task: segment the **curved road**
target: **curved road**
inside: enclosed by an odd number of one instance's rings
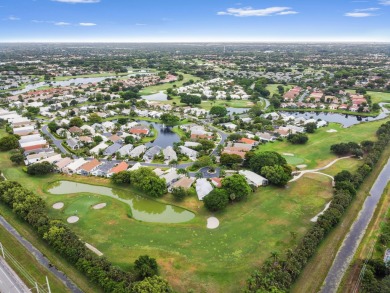
[[[389,159],[370,190],[370,195],[366,199],[361,210],[358,215],[355,221],[352,225],[341,246],[335,258],[322,287],[320,292],[325,293],[336,292],[343,276],[345,273],[360,243],[371,220],[377,205],[390,178],[390,159]]]

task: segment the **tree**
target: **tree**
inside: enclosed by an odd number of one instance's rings
[[[93,137],[94,142],[98,144],[102,142],[103,140],[103,138],[99,135],[97,135]]]
[[[102,117],[101,117],[97,114],[95,113],[91,113],[93,114],[90,114],[88,118],[89,122],[93,124],[97,123],[101,123],[102,121]]]
[[[227,177],[222,180],[222,187],[227,193],[231,201],[240,201],[246,198],[249,194],[251,190],[251,189],[244,176],[238,174],[234,174],[234,175]]]
[[[184,94],[185,95],[182,95],[180,102],[188,105],[201,104],[201,100],[202,101],[200,97],[192,95],[188,95]]]
[[[168,126],[172,126],[176,125],[179,121],[180,120],[178,116],[172,114],[166,113],[165,113],[161,115],[160,119],[164,124]]]
[[[12,155],[11,154],[10,159],[11,161],[16,164],[19,165],[24,162],[24,158],[23,154],[19,153],[16,153]]]
[[[293,144],[305,144],[308,140],[308,136],[306,134],[302,133],[298,133],[294,134],[290,134],[287,136],[287,140]]]
[[[143,255],[138,258],[134,263],[134,267],[137,274],[139,276],[143,279],[147,277],[151,277],[158,274],[158,267],[157,263],[155,259],[150,257],[147,255]]]
[[[211,140],[201,139],[198,141],[202,146],[202,149],[205,151],[212,149],[215,147],[215,143]]]
[[[223,153],[220,157],[220,164],[226,166],[230,167],[234,164],[238,164],[242,163],[243,160],[239,155],[235,154],[231,154]]]
[[[148,277],[141,281],[136,283],[133,287],[131,292],[134,293],[169,293],[173,292],[167,281],[162,278],[158,276],[154,276],[152,277]]]
[[[282,165],[286,165],[287,163],[286,159],[276,152],[270,151],[265,151],[267,152],[262,152],[253,154],[249,160],[249,165],[251,170],[258,174],[262,173],[261,172],[261,169],[265,166]]]
[[[188,196],[188,192],[185,188],[181,187],[176,188],[172,189],[171,193],[175,200],[180,201],[184,199],[184,198]]]
[[[9,135],[0,139],[0,151],[8,151],[13,149],[17,149],[19,146],[19,137],[15,135]]]
[[[219,188],[216,188],[213,190],[207,195],[203,198],[204,206],[210,211],[219,211],[225,209],[229,201],[229,197],[227,192],[223,189]]]
[[[130,135],[128,136],[126,136],[125,139],[125,143],[128,144],[134,144],[136,141],[134,137]]]
[[[53,122],[48,123],[48,127],[51,132],[54,133],[60,128],[59,124],[58,126],[56,122],[52,121]]]
[[[268,179],[270,183],[274,184],[278,186],[282,186],[286,185],[291,177],[291,169],[289,170],[279,165],[275,165],[273,166],[267,166],[263,167],[261,171],[261,175]]]
[[[313,122],[309,122],[311,123],[307,123],[305,126],[305,131],[308,133],[314,133],[317,128],[317,124]]]
[[[116,173],[112,175],[111,180],[113,183],[118,184],[130,184],[130,172],[128,171],[122,171],[117,173]]]
[[[44,162],[40,163],[36,163],[31,165],[27,167],[27,173],[30,175],[45,175],[54,172],[54,166],[48,162]]]
[[[70,127],[74,126],[81,127],[84,123],[84,121],[79,117],[75,117],[71,119],[69,125]]]
[[[128,118],[120,118],[119,117],[118,122],[120,125],[124,125],[128,122]]]
[[[209,110],[210,115],[219,116],[217,117],[222,117],[226,116],[228,112],[226,108],[227,107],[219,106],[213,106],[210,110],[210,112]]]

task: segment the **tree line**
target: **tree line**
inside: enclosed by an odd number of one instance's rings
[[[357,191],[365,179],[373,169],[390,140],[390,121],[379,127],[376,133],[378,141],[369,143],[365,142],[361,145],[368,146],[368,148],[364,147],[366,151],[366,156],[363,163],[354,174],[344,170],[335,176],[335,185],[333,198],[329,208],[319,218],[312,228],[306,233],[301,241],[295,248],[287,250],[283,259],[279,259],[275,257],[269,259],[258,269],[253,272],[246,285],[245,292],[288,292],[292,285],[296,281],[310,259],[315,253],[319,245],[329,232],[340,222],[341,218],[351,203],[355,196]]]
[[[0,201],[8,206],[15,214],[34,228],[38,236],[42,239],[52,248],[71,263],[93,283],[100,287],[105,292],[130,293],[153,292],[172,292],[167,282],[162,278],[157,276],[158,270],[156,260],[147,256],[142,256],[137,259],[134,264],[134,268],[130,271],[126,272],[111,264],[106,258],[98,256],[91,252],[79,238],[63,221],[55,219],[51,219],[48,215],[47,207],[43,199],[14,181],[4,181],[0,183]]]

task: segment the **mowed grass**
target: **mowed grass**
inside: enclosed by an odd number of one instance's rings
[[[389,102],[390,102],[390,93],[383,92],[367,91],[367,95],[370,95],[372,103]],[[357,92],[354,90],[347,90],[347,92],[355,94]]]
[[[330,146],[337,143],[353,141],[359,143],[364,140],[376,140],[375,133],[379,126],[389,120],[389,118],[386,119],[368,123],[362,123],[344,129],[340,124],[331,123],[327,126],[316,130],[315,134],[309,134],[309,141],[303,145],[295,145],[290,143],[285,140],[281,142],[277,141],[273,143],[268,143],[259,146],[258,151],[275,151],[281,153],[285,152],[294,154],[297,157],[304,159],[303,163],[307,165],[307,169],[311,169],[324,166],[328,163],[337,158],[338,157],[330,152]],[[326,131],[334,128],[337,132],[330,133]]]
[[[278,88],[277,87],[282,84],[268,84],[266,87],[266,89],[270,91],[270,96],[272,97],[273,94],[279,94]],[[284,89],[285,93],[286,92],[294,86],[289,85],[291,86],[282,85]]]
[[[183,78],[184,77],[182,81],[177,81],[170,83],[166,83],[152,86],[146,87],[140,91],[140,94],[143,95],[149,95],[157,93],[161,91],[165,91],[169,88],[173,88],[173,87],[175,84],[177,88],[181,87],[183,84],[183,83],[187,82],[192,79],[193,80],[196,82],[202,80],[198,77],[194,76],[190,74],[183,74]]]
[[[51,195],[45,191],[49,183],[58,180],[75,180],[81,182],[100,185],[112,186],[108,180],[92,177],[53,175],[41,177],[31,177],[24,173],[21,168],[13,166],[5,161],[7,154],[1,153],[1,168],[8,180],[16,180],[28,188],[38,193],[48,202],[50,216],[66,220],[69,216],[77,214],[81,220],[71,226],[82,240],[91,244],[104,253],[107,258],[124,269],[128,269],[137,257],[144,254],[157,258],[162,273],[179,292],[187,292],[191,287],[197,292],[238,292],[243,286],[250,273],[268,257],[271,251],[283,251],[287,248],[293,246],[311,225],[309,220],[321,210],[332,194],[330,179],[320,175],[310,174],[282,189],[274,187],[261,188],[244,202],[229,206],[225,212],[214,214],[220,221],[220,227],[215,230],[206,230],[206,219],[211,215],[196,198],[189,198],[180,205],[190,209],[196,213],[196,218],[188,223],[174,224],[160,224],[140,222],[128,217],[128,206],[114,199],[96,194],[84,194]],[[51,205],[60,201],[66,204],[62,210],[54,210]],[[108,203],[106,207],[100,210],[94,210],[91,206],[102,202]],[[162,201],[174,203],[168,194]],[[298,236],[295,241],[289,232],[296,232]],[[128,187],[128,193],[135,192]]]
[[[362,163],[362,161],[358,159],[354,158],[346,158],[348,159],[343,159],[338,161],[328,168],[322,171],[321,172],[334,176],[338,173],[344,170],[347,170],[353,174]]]

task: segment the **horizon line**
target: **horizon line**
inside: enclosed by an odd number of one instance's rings
[[[357,40],[351,41],[329,40],[315,40],[307,41],[303,40],[291,41],[286,40],[286,41],[281,40],[279,41],[274,40],[266,41],[205,41],[168,41],[71,41],[67,40],[61,41],[29,41],[0,41],[0,44],[24,44],[28,43],[32,44],[43,43],[51,44],[60,43],[73,43],[86,44],[84,43],[93,44],[110,44],[108,43],[117,44],[130,44],[161,43],[181,44],[200,43],[218,44],[220,43],[241,44],[280,43],[298,44],[301,43],[334,43],[345,44],[349,43],[360,44],[358,43],[371,44],[375,43],[378,44],[390,44],[390,41],[373,41]]]

